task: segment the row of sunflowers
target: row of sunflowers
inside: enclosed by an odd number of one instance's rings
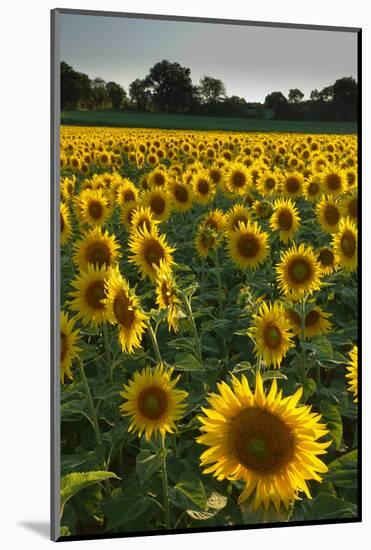
[[[357,225],[357,141],[354,135],[257,134],[78,127],[61,126],[60,230],[61,254],[61,522],[63,535],[213,527],[357,517],[357,420],[358,416],[357,281],[358,234]]]

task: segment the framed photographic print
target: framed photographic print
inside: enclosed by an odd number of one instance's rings
[[[361,118],[361,29],[58,9],[52,11],[52,539],[70,540],[361,521],[361,449],[360,333],[358,267],[360,262],[358,246]]]

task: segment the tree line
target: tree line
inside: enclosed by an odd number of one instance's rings
[[[155,64],[143,79],[136,78],[129,86],[128,91],[115,82],[106,82],[100,78],[90,79],[88,75],[77,71],[65,62],[61,63],[61,109],[87,109],[91,110],[108,109],[119,109],[166,113],[173,113],[251,118],[274,118],[282,120],[324,120],[355,121],[357,117],[357,107],[358,85],[352,76],[339,79],[332,85],[319,90],[313,89],[308,100],[304,100],[304,93],[297,88],[289,90],[287,98],[281,91],[274,91],[266,96],[264,103],[248,102],[243,98],[234,95],[228,96],[224,83],[219,79],[205,75],[196,86],[192,83],[190,68],[183,67],[178,63],[164,60]]]

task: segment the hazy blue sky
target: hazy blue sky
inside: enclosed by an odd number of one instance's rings
[[[202,76],[207,75],[219,78],[225,83],[228,95],[238,95],[249,101],[263,101],[268,92],[279,90],[286,94],[290,88],[298,87],[308,96],[313,88],[319,89],[331,84],[338,78],[345,76],[356,76],[357,62],[356,33],[342,32],[270,28],[220,24],[118,18],[80,15],[61,15],[61,59],[93,78],[98,76],[107,81],[112,80],[118,82],[127,90],[130,83],[137,78],[143,78],[155,63],[164,59],[179,63],[190,68],[193,83],[197,84]]]

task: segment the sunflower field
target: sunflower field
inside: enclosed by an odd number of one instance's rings
[[[357,188],[357,137],[353,135],[215,132],[61,126],[60,232],[61,254],[61,369],[61,534],[65,536],[231,527],[245,525],[357,518],[358,349],[357,344]]]

